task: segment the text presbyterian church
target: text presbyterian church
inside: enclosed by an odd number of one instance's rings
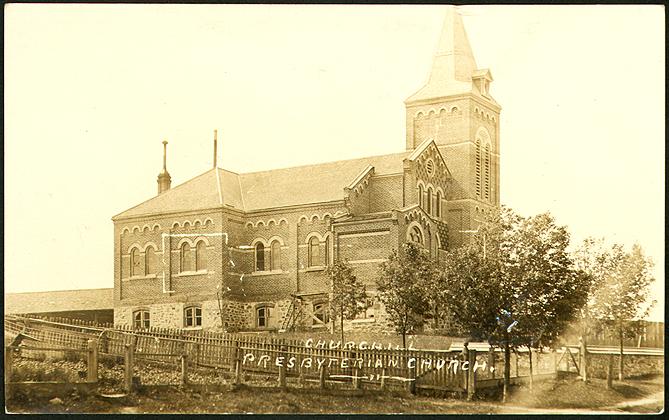
[[[172,189],[165,162],[158,178],[158,195],[119,214],[114,217],[114,322],[138,327],[203,328],[249,331],[325,328],[328,321],[328,299],[329,283],[325,270],[333,261],[348,260],[373,297],[381,263],[407,240],[421,244],[435,260],[445,250],[469,240],[468,231],[476,229],[482,214],[499,205],[499,105],[490,95],[491,71],[477,68],[459,13],[452,6],[448,10],[427,84],[406,100],[406,152],[253,173],[235,173],[217,166]],[[345,328],[389,330],[383,305],[374,297],[374,305]],[[221,309],[217,297],[218,290],[226,291]]]

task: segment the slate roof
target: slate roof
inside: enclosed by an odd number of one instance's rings
[[[35,313],[63,312],[68,311],[101,310],[113,310],[113,288],[103,288],[101,289],[87,289],[56,291],[17,293],[5,293],[5,313],[10,314]]]
[[[196,210],[224,206],[234,207],[239,210],[248,211],[295,205],[344,200],[344,188],[370,165],[374,167],[375,175],[398,174],[403,172],[403,159],[410,155],[410,151],[406,152],[271,170],[239,174],[219,168],[209,170],[202,174],[113,217],[114,220],[150,214]]]

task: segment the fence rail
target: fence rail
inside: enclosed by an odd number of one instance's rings
[[[103,356],[124,357],[126,366],[126,388],[132,389],[133,363],[146,361],[173,362],[181,365],[183,382],[187,382],[189,368],[213,368],[226,370],[233,374],[237,382],[241,380],[243,372],[275,376],[281,386],[285,386],[287,378],[296,378],[300,381],[318,381],[323,388],[326,382],[346,383],[358,389],[363,385],[384,389],[388,387],[403,387],[413,392],[417,389],[428,389],[462,393],[471,396],[476,392],[477,382],[483,387],[496,385],[502,376],[503,358],[495,349],[470,348],[466,346],[456,349],[438,351],[409,349],[390,349],[347,347],[340,343],[334,346],[307,345],[306,340],[301,340],[199,331],[153,328],[135,330],[85,322],[74,322],[62,319],[49,319],[20,316],[6,316],[5,321],[5,332],[45,344],[60,346],[66,349],[85,350],[94,342],[98,353]],[[535,353],[533,374],[555,374],[555,363],[539,353]],[[511,377],[522,377],[530,375],[526,354],[515,353]]]

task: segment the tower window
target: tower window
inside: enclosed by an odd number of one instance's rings
[[[441,200],[442,200],[440,191],[437,191],[436,198],[435,208],[435,212],[437,217],[441,217]]]
[[[490,162],[491,158],[490,145],[486,144],[485,148],[484,161],[484,186],[483,184],[484,197],[487,201],[489,199],[490,187]]]
[[[476,159],[475,166],[475,184],[476,194],[479,198],[481,195],[481,141],[477,137],[476,142],[476,154],[475,161]]]
[[[423,207],[423,189],[422,185],[419,185],[418,188],[418,203],[420,207]]]

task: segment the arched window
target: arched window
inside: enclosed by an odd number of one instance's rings
[[[325,265],[328,266],[331,264],[330,253],[330,238],[328,235],[325,240],[325,251],[324,249],[325,255]]]
[[[202,240],[196,244],[195,255],[196,271],[206,270],[206,243]]]
[[[155,250],[153,246],[148,246],[145,252],[145,275],[151,275],[157,273],[157,261],[155,253]]]
[[[423,189],[422,185],[419,185],[418,188],[418,205],[421,207],[423,207]]]
[[[432,213],[432,189],[430,186],[427,190],[427,195],[426,212],[431,215]]]
[[[475,181],[476,194],[479,198],[481,195],[481,141],[477,137],[476,142],[476,150]]]
[[[309,266],[316,266],[321,265],[320,249],[320,245],[319,241],[317,237],[312,237],[309,242]]]
[[[145,329],[150,327],[150,316],[149,311],[145,310],[139,310],[134,312],[133,313],[133,325],[135,329]]]
[[[410,231],[409,235],[410,241],[421,245],[423,245],[423,235],[421,231],[417,226],[413,226]]]
[[[272,272],[276,270],[281,270],[281,245],[278,240],[274,240],[271,245],[270,254],[270,259],[271,263],[270,264]]]
[[[489,199],[490,185],[490,164],[491,156],[490,145],[486,143],[485,147],[484,162],[484,181],[483,185],[484,197],[487,201]]]
[[[185,242],[181,245],[180,254],[180,272],[186,272],[193,271],[192,257],[190,245]]]
[[[184,309],[184,327],[202,327],[202,310],[200,306],[189,306]]]
[[[139,255],[139,251],[137,248],[133,248],[130,255],[130,273],[131,277],[137,276],[141,275],[141,263]]]
[[[265,271],[265,248],[263,243],[259,242],[256,244],[255,251],[255,271]]]
[[[437,191],[436,195],[435,212],[437,217],[441,217],[441,199],[442,201],[441,192],[439,191]]]

